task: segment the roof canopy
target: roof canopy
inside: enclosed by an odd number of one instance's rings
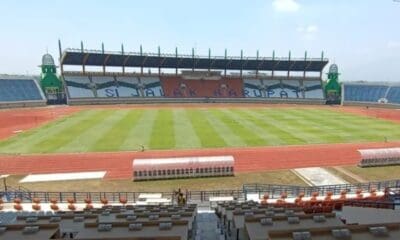
[[[366,149],[358,150],[361,155],[362,159],[380,159],[399,158],[400,160],[400,148],[382,148],[380,149]]]
[[[234,160],[233,156],[209,156],[205,157],[191,157],[169,158],[164,158],[142,159],[133,159],[133,168],[136,170],[159,169],[166,169],[170,168],[173,169],[177,168],[194,167],[200,167],[204,166],[208,167],[213,166],[223,166],[227,165],[232,166],[234,165]]]
[[[186,55],[165,54],[145,53],[134,53],[112,52],[72,49],[66,49],[63,53],[61,59],[61,65],[68,65],[102,66],[111,67],[135,67],[158,68],[202,69],[218,70],[225,69],[229,70],[270,71],[292,71],[321,72],[328,62],[327,58],[307,58],[299,59],[283,58],[241,57],[229,57]]]

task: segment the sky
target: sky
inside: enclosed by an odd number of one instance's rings
[[[198,55],[207,55],[209,47],[214,55],[223,55],[226,48],[230,56],[239,56],[242,49],[245,56],[255,56],[258,49],[261,56],[271,57],[274,49],[277,56],[287,57],[290,50],[293,57],[303,57],[306,50],[309,57],[320,57],[322,50],[331,63],[338,64],[342,81],[400,81],[400,3],[393,0],[229,0],[147,0],[143,1],[127,0],[52,0],[0,0],[0,74],[39,74],[42,55],[48,51],[58,61],[58,39],[62,40],[62,48],[79,48],[82,40],[86,49],[100,49],[103,42],[107,51],[120,51],[122,42],[126,51],[138,51],[142,44],[144,52],[156,52],[159,45],[163,53],[173,53],[177,46],[181,54],[190,54],[193,47]]]

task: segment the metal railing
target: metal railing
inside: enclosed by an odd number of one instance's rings
[[[5,196],[10,201],[16,198],[19,198],[24,201],[29,202],[34,198],[39,198],[43,202],[50,202],[51,199],[57,199],[58,202],[67,202],[68,199],[74,199],[76,203],[83,202],[87,198],[91,199],[94,202],[99,202],[103,198],[107,199],[110,202],[119,202],[120,197],[127,199],[128,202],[137,202],[139,199],[139,195],[145,193],[161,193],[163,198],[170,199],[173,203],[176,197],[174,192],[54,192],[32,191],[20,191],[17,189],[11,189],[7,192],[0,192],[0,196]],[[187,191],[183,192],[188,202],[209,202],[210,197],[233,196],[233,198],[242,201],[246,200],[243,191],[239,189],[233,190],[202,191]]]
[[[325,195],[327,192],[331,192],[335,195],[339,195],[341,191],[345,190],[349,193],[355,193],[359,188],[366,192],[375,189],[378,191],[384,191],[387,189],[400,189],[400,180],[391,180],[387,181],[334,185],[316,186],[312,187],[308,186],[277,185],[267,184],[245,184],[242,189],[203,191],[183,191],[188,203],[195,203],[208,202],[211,197],[217,197],[230,196],[239,201],[247,201],[247,194],[258,194],[261,198],[265,193],[269,194],[269,198],[274,199],[280,198],[282,193],[286,193],[288,197],[297,197],[299,193],[304,193],[305,196],[311,196],[313,192],[317,192],[321,195]],[[168,192],[56,192],[30,191],[27,189],[10,187],[7,192],[0,192],[0,196],[5,196],[10,201],[16,198],[20,198],[24,201],[30,201],[34,198],[38,198],[45,202],[50,202],[50,199],[54,198],[61,202],[66,202],[71,198],[78,202],[84,202],[85,198],[89,198],[94,202],[100,202],[101,198],[105,198],[110,202],[118,202],[121,197],[126,198],[130,202],[137,202],[140,194],[147,193],[161,193],[163,198],[167,198],[174,202],[176,197],[174,191]]]
[[[279,198],[282,193],[286,193],[288,197],[297,197],[299,193],[304,193],[304,196],[307,197],[311,196],[313,192],[317,192],[321,195],[325,195],[327,192],[331,192],[335,195],[341,194],[339,193],[344,190],[348,193],[355,193],[358,189],[362,189],[364,191],[370,191],[371,189],[375,189],[378,191],[384,191],[385,189],[398,188],[400,187],[400,180],[389,180],[387,181],[380,181],[363,183],[347,184],[332,185],[316,186],[301,186],[281,185],[259,184],[247,184],[243,185],[243,191],[247,194],[258,194],[261,196],[265,194],[265,193],[269,194],[269,198]]]

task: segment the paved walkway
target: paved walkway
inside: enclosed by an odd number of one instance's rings
[[[196,235],[195,240],[217,240],[224,239],[224,235],[222,234],[221,233],[221,229],[219,228],[218,219],[214,212],[212,211],[202,211],[200,210],[197,216],[197,224]]]
[[[348,183],[339,177],[332,174],[325,169],[318,167],[312,167],[310,168],[300,168],[294,169],[294,172],[304,180],[308,183],[314,186],[333,185],[342,184],[346,184]]]

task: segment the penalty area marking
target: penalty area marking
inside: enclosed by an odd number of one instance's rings
[[[106,171],[96,171],[94,172],[83,172],[65,173],[43,174],[31,174],[25,177],[19,181],[20,183],[35,182],[57,181],[77,180],[96,179],[101,179],[105,177]]]

